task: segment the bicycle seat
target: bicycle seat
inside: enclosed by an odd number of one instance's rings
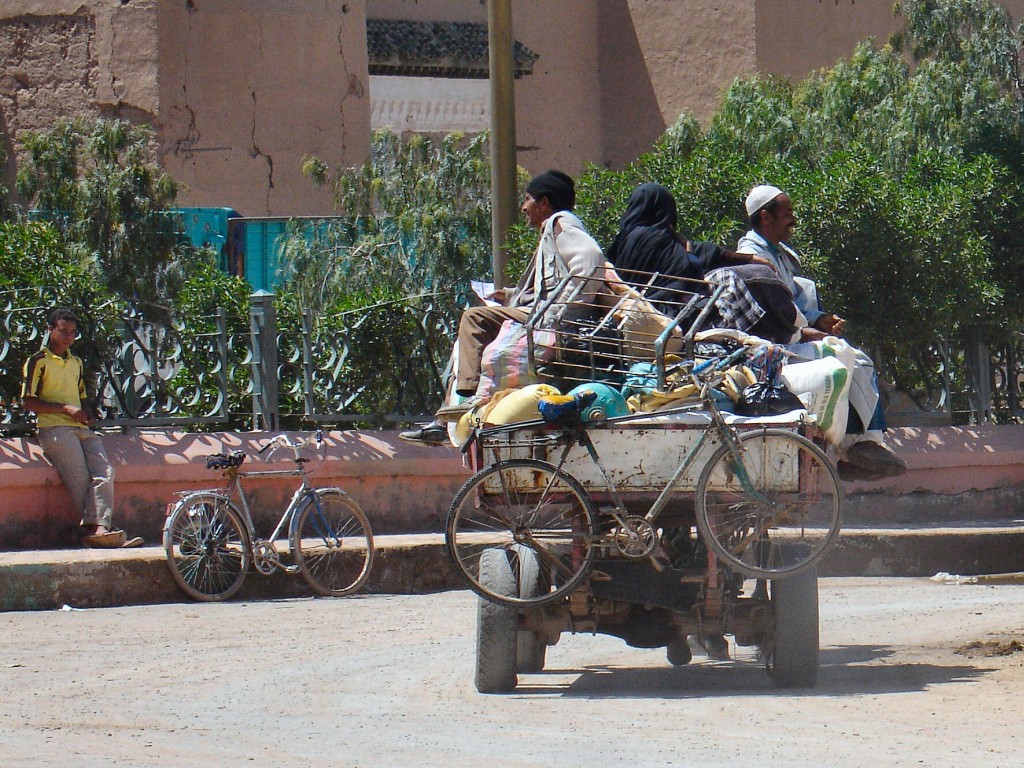
[[[234,451],[230,453],[219,453],[208,456],[206,462],[207,469],[212,469],[223,470],[240,466],[246,458],[246,454],[241,451]]]

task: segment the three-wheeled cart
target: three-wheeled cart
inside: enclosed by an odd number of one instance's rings
[[[621,331],[627,323],[640,326],[617,304],[574,332],[561,331],[552,365],[583,368],[575,380],[622,380],[639,363],[647,363],[653,389],[661,392],[688,385],[694,396],[671,408],[597,420],[577,416],[553,422],[540,420],[477,428],[465,449],[475,474],[460,489],[449,512],[445,539],[453,562],[479,596],[475,687],[485,693],[513,690],[520,674],[541,671],[547,650],[564,632],[610,634],[638,647],[665,647],[670,664],[688,663],[691,635],[711,649],[730,635],[737,646],[754,646],[777,687],[814,686],[819,662],[817,564],[840,531],[843,498],[837,473],[803,410],[752,419],[725,412],[716,390],[732,367],[748,358],[756,346],[702,351],[697,331],[708,310],[693,311],[701,292],[691,299],[681,300],[673,322],[662,322],[643,347],[636,332],[627,344]],[[630,314],[652,311],[630,291]],[[589,362],[580,363],[579,351],[590,346]],[[686,335],[675,329],[690,316]],[[620,329],[597,337],[602,326]],[[675,348],[679,358],[665,354],[666,347]]]

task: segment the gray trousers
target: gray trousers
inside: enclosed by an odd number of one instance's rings
[[[89,429],[59,426],[39,429],[39,441],[47,457],[57,470],[77,509],[81,512],[83,525],[101,525],[112,529],[114,498],[114,472],[105,452],[101,437]]]

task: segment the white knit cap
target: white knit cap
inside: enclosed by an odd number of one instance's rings
[[[783,190],[771,185],[761,185],[753,187],[746,198],[745,205],[748,216],[752,216],[758,211],[773,200],[780,195],[784,194]]]

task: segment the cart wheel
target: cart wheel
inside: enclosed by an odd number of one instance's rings
[[[775,625],[770,648],[765,649],[768,663],[768,670],[776,688],[812,687],[816,685],[819,662],[819,628],[817,572],[814,567],[795,576],[771,582],[771,603],[774,609]]]
[[[840,531],[843,499],[837,474],[824,452],[804,437],[786,430],[764,429],[739,436],[739,462],[727,445],[719,449],[704,468],[696,489],[697,525],[705,542],[725,566],[753,578],[769,578],[795,574],[814,565]]]
[[[689,664],[692,659],[692,652],[689,646],[687,635],[683,635],[675,637],[669,642],[666,648],[666,657],[669,663],[674,666],[681,666]]]
[[[541,636],[531,630],[518,630],[516,640],[516,670],[520,673],[537,673],[543,670],[546,659],[546,643]],[[522,598],[534,598],[539,594],[541,587],[541,574],[539,561],[535,553],[527,547],[519,545],[516,549],[519,557],[518,595]]]
[[[516,661],[517,634],[517,614],[514,608],[479,597],[477,617],[477,644],[475,686],[480,693],[499,693],[513,691],[517,684]],[[512,597],[517,593],[515,575],[505,549],[485,549],[480,554],[479,577],[489,590]]]
[[[457,494],[448,515],[446,530],[446,542],[451,559],[456,568],[468,581],[471,588],[486,599],[518,609],[543,605],[566,597],[587,574],[595,555],[596,507],[583,487],[575,479],[546,462],[527,459],[516,459],[496,463],[471,477]],[[537,589],[526,595],[496,592],[481,578],[482,552],[495,548],[505,550],[515,573],[520,572],[519,551],[526,550],[534,555],[538,566]]]

